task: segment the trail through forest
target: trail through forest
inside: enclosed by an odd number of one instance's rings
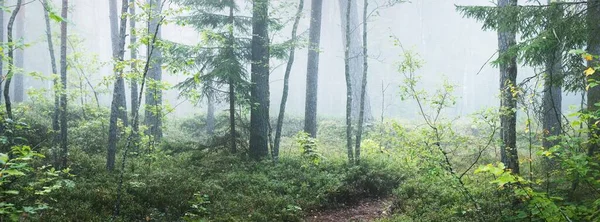
[[[362,200],[356,204],[334,209],[322,211],[311,212],[310,214],[306,219],[307,222],[330,222],[353,221],[373,221],[385,217],[390,213],[389,211],[393,202],[391,198],[384,199],[366,199]]]

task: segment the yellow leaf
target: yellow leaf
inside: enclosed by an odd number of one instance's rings
[[[584,71],[585,75],[588,76],[589,76],[595,73],[595,70],[591,67],[588,68],[588,69]]]
[[[593,59],[592,55],[588,54],[585,54],[584,57],[585,60],[589,61],[593,60]]]

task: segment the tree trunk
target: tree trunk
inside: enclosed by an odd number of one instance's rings
[[[53,142],[54,146],[60,143],[60,127],[59,123],[60,103],[60,98],[59,85],[58,78],[53,78],[54,100],[54,111],[52,115],[52,127],[55,136]],[[58,73],[53,42],[52,36],[52,32],[48,10],[50,9],[50,6],[48,0],[43,0],[43,5],[45,9],[43,10],[44,14],[46,29],[46,34],[49,52],[52,71],[53,76],[58,74]],[[59,151],[53,152],[55,163],[58,163],[59,158]],[[58,166],[58,164],[54,166]]]
[[[366,88],[367,83],[368,67],[368,44],[367,40],[368,35],[367,30],[368,24],[367,26],[368,12],[368,0],[364,0],[363,11],[363,55],[363,72],[361,84],[361,88],[360,93],[361,91],[360,102],[360,107],[358,119],[358,129],[356,138],[355,151],[355,160],[358,164],[360,160],[360,155],[362,138],[365,110]]]
[[[290,51],[284,76],[284,82],[283,93],[280,105],[280,109],[277,121],[275,139],[274,146],[272,151],[272,155],[275,162],[277,162],[279,154],[281,135],[285,113],[286,106],[289,90],[289,79],[292,67],[294,62],[295,56],[295,51],[297,42],[297,31],[300,20],[302,16],[302,12],[304,7],[304,0],[299,0],[299,2],[292,30],[291,38],[292,44],[290,48]]]
[[[555,52],[548,56],[546,63],[546,75],[544,79],[543,108],[543,144],[544,148],[549,149],[558,144],[559,141],[555,139],[549,139],[549,137],[555,137],[560,135],[562,131],[562,126],[561,122],[562,118],[562,82],[562,56],[560,39],[556,39],[556,44],[551,47]],[[555,15],[551,15],[550,18],[558,18],[562,17],[562,13]],[[551,7],[559,7],[549,1],[549,4],[554,5]],[[550,20],[551,23],[553,19]]]
[[[61,163],[60,168],[67,168],[68,147],[67,144],[67,131],[68,127],[67,122],[67,62],[67,39],[68,35],[67,30],[68,8],[68,0],[62,0],[62,8],[61,15],[64,20],[61,23],[61,44],[60,55],[61,59],[60,63],[61,67],[61,83],[60,110],[60,130],[61,152]]]
[[[320,52],[320,37],[321,33],[322,11],[323,0],[311,0],[311,12],[309,34],[309,44],[307,66],[306,98],[305,107],[305,120],[304,131],[314,138],[317,138],[317,117],[318,85],[319,56]]]
[[[14,53],[15,49],[13,37],[13,27],[17,14],[18,14],[22,4],[22,0],[17,0],[16,6],[12,13],[7,25],[7,44],[9,48],[8,51],[8,71],[6,77],[4,91],[3,90],[5,101],[5,106],[8,118],[13,119],[14,117],[12,113],[12,105],[9,93],[10,91],[10,85],[12,78],[14,74]]]
[[[360,89],[362,85],[362,75],[364,68],[364,58],[362,46],[362,41],[360,29],[360,24],[357,3],[358,1],[354,0],[350,1],[350,8],[346,7],[349,0],[339,0],[342,30],[343,36],[346,36],[346,28],[350,29],[350,41],[347,41],[348,38],[343,38],[343,48],[349,48],[349,54],[350,80],[354,91],[352,91],[352,110],[358,111],[360,109],[361,93],[358,89]],[[367,93],[365,97],[365,118],[368,120],[372,119],[370,101]],[[354,112],[352,119],[357,122],[358,118],[359,112]],[[349,12],[351,16],[346,16]],[[349,23],[349,25],[345,24]]]
[[[111,171],[114,170],[116,151],[118,139],[118,118],[122,119],[125,124],[127,121],[127,116],[125,104],[125,91],[124,80],[122,76],[123,68],[118,65],[115,65],[115,75],[116,79],[114,84],[109,123],[109,133],[107,159],[107,170]],[[117,7],[116,0],[110,0],[109,3],[111,31],[112,41],[113,57],[116,63],[123,61],[124,54],[125,34],[127,19],[124,15],[120,17],[120,29],[119,27],[118,20],[119,16],[117,12]],[[123,1],[122,4],[121,15],[127,13],[129,4],[128,1]]]
[[[24,47],[20,45],[15,51],[14,60],[16,68],[14,75],[14,87],[13,91],[14,99],[15,103],[22,103],[24,100]],[[20,39],[24,39],[25,13],[26,4],[23,4],[16,18],[16,22],[15,39],[18,41],[23,41]]]
[[[131,72],[135,73],[136,77],[132,78],[130,83],[131,111],[131,117],[133,118],[138,115],[138,109],[139,111],[138,103],[139,105],[138,96],[138,83],[139,79],[137,77],[138,73],[136,59],[137,61],[137,50],[134,46],[130,50],[130,57],[132,61],[131,68]],[[130,45],[135,45],[137,42],[136,23],[136,19],[130,19]],[[135,122],[132,122],[132,131],[134,134],[132,138],[134,147],[134,150],[137,150],[139,139],[137,132],[139,132],[139,124]],[[136,12],[135,0],[129,0],[130,4],[129,14],[135,18]]]
[[[516,145],[516,118],[517,100],[513,96],[512,90],[516,85],[517,69],[516,56],[511,57],[499,65],[500,73],[501,106],[501,122],[502,134],[501,161],[506,165],[507,169],[511,169],[513,173],[519,174],[519,168],[518,155]],[[498,32],[498,36],[499,52],[501,57],[508,52],[508,49],[516,44],[516,35],[514,30],[504,30]],[[498,7],[509,7],[517,5],[517,0],[499,0]]]
[[[229,111],[230,133],[230,149],[231,153],[237,153],[237,142],[236,123],[235,118],[236,112],[235,105],[236,101],[235,88],[235,80],[231,75],[228,80],[229,88]],[[234,40],[233,29],[230,29],[229,32],[227,48],[228,57],[233,57],[233,48]],[[230,6],[229,11],[228,24],[233,26],[234,20],[234,8]]]
[[[269,111],[270,96],[269,93],[269,66],[270,56],[269,52],[268,17],[269,0],[255,0],[253,3],[252,33],[253,32],[251,48],[251,85],[251,99],[252,103],[251,114],[250,150],[250,157],[256,160],[260,160],[268,155]]]
[[[207,105],[206,124],[206,128],[207,134],[212,135],[214,135],[215,126],[216,122],[215,117],[215,99],[213,93],[209,93],[207,97]],[[212,88],[212,82],[211,82],[206,83],[211,85]]]
[[[145,123],[149,128],[148,134],[154,137],[157,142],[162,138],[162,91],[161,87],[162,75],[162,53],[159,48],[155,47],[157,45],[152,45],[149,51],[151,59],[150,60],[150,69],[148,73],[149,83],[146,93],[145,102],[146,106],[145,113]],[[148,24],[148,30],[156,33],[156,39],[161,39],[161,29],[158,25],[159,21],[159,16],[162,9],[161,1],[157,0],[148,0],[148,3],[151,7],[151,11],[153,12],[152,17]]]
[[[351,166],[354,162],[354,156],[352,144],[352,104],[353,99],[352,90],[353,85],[351,80],[350,59],[350,47],[345,47],[344,56],[345,68],[346,94],[346,131],[347,151],[349,163]],[[351,45],[352,41],[351,37],[350,24],[349,22],[345,22],[345,42],[349,44],[346,45]],[[346,1],[346,8],[345,12],[346,21],[349,21],[351,14],[352,1],[348,0],[350,1]]]
[[[588,36],[587,52],[596,56],[600,55],[600,0],[588,0],[587,5],[587,26],[589,31]],[[598,119],[593,118],[589,120],[590,137],[590,141],[588,149],[588,154],[591,156],[597,152],[600,146],[600,131],[596,123]],[[590,113],[594,113],[598,111],[598,107],[594,104],[600,103],[600,85],[595,87],[590,87],[587,93],[587,105]],[[595,59],[587,62],[589,67],[595,67],[599,65],[598,59]],[[599,74],[589,75],[588,80],[600,81]]]

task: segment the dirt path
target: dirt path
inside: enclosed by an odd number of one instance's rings
[[[337,209],[316,212],[312,212],[306,219],[305,221],[310,222],[343,222],[350,221],[359,222],[374,221],[375,219],[382,218],[389,214],[388,212],[392,202],[392,200],[388,198],[389,199],[367,199],[360,202],[358,204]]]

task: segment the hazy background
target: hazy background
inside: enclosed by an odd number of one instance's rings
[[[498,69],[485,63],[497,50],[497,37],[495,32],[481,31],[481,24],[471,19],[465,19],[455,11],[455,5],[490,5],[489,1],[473,0],[415,0],[410,3],[399,4],[392,8],[385,9],[369,20],[369,53],[370,59],[369,70],[368,91],[374,116],[379,117],[382,111],[382,88],[388,87],[385,96],[386,100],[383,109],[386,117],[411,118],[416,114],[415,104],[408,102],[403,102],[398,95],[398,86],[402,80],[401,74],[397,72],[397,64],[400,60],[400,48],[394,47],[391,36],[397,37],[405,47],[419,53],[426,62],[423,68],[418,72],[422,77],[422,85],[432,90],[440,86],[445,77],[456,86],[456,94],[459,98],[456,107],[450,111],[452,115],[465,115],[489,106],[498,106]],[[109,26],[108,1],[100,0],[70,0],[71,12],[69,20],[69,34],[77,34],[84,42],[76,49],[87,54],[84,59],[95,62],[83,62],[85,71],[94,84],[98,84],[107,76],[112,75],[110,30]],[[345,89],[342,38],[338,0],[324,0],[319,75],[318,110],[321,116],[343,116],[345,112]],[[46,74],[51,72],[46,40],[42,8],[40,2],[25,0],[25,42],[32,45],[25,49],[25,68],[27,72],[40,72]],[[307,49],[297,50],[290,81],[290,96],[288,102],[288,112],[292,115],[303,115],[304,107]],[[182,43],[193,44],[198,42],[197,32],[191,28],[170,24],[163,27],[163,38]],[[205,108],[177,98],[178,91],[172,90],[165,95],[166,102],[177,108],[170,115],[181,115],[204,112]],[[271,75],[271,104],[272,117],[277,114],[282,91],[284,66],[279,66]],[[310,9],[310,0],[305,0],[305,13],[299,28],[299,33],[305,32],[308,28]],[[30,89],[38,87],[50,87],[50,81],[38,81],[28,76],[25,85]],[[163,72],[163,79],[173,85],[186,78],[180,74]],[[579,104],[579,95],[566,95],[563,102],[565,110],[570,105]],[[519,70],[519,79],[531,76],[535,70],[526,67]],[[289,27],[278,34],[276,40],[290,36]],[[297,5],[296,0],[271,0],[277,4],[288,2]],[[102,100],[105,105],[109,104],[110,94],[102,95]],[[106,86],[97,86],[98,91],[113,92]],[[8,0],[6,5],[11,6],[15,4],[16,0]],[[53,0],[55,7],[60,7],[59,0]],[[5,23],[8,19],[10,13],[5,13]],[[289,10],[289,17],[293,16],[294,10]],[[54,23],[53,27],[58,31],[58,24]],[[274,66],[284,61],[274,61]],[[360,0],[358,9],[363,8]]]

